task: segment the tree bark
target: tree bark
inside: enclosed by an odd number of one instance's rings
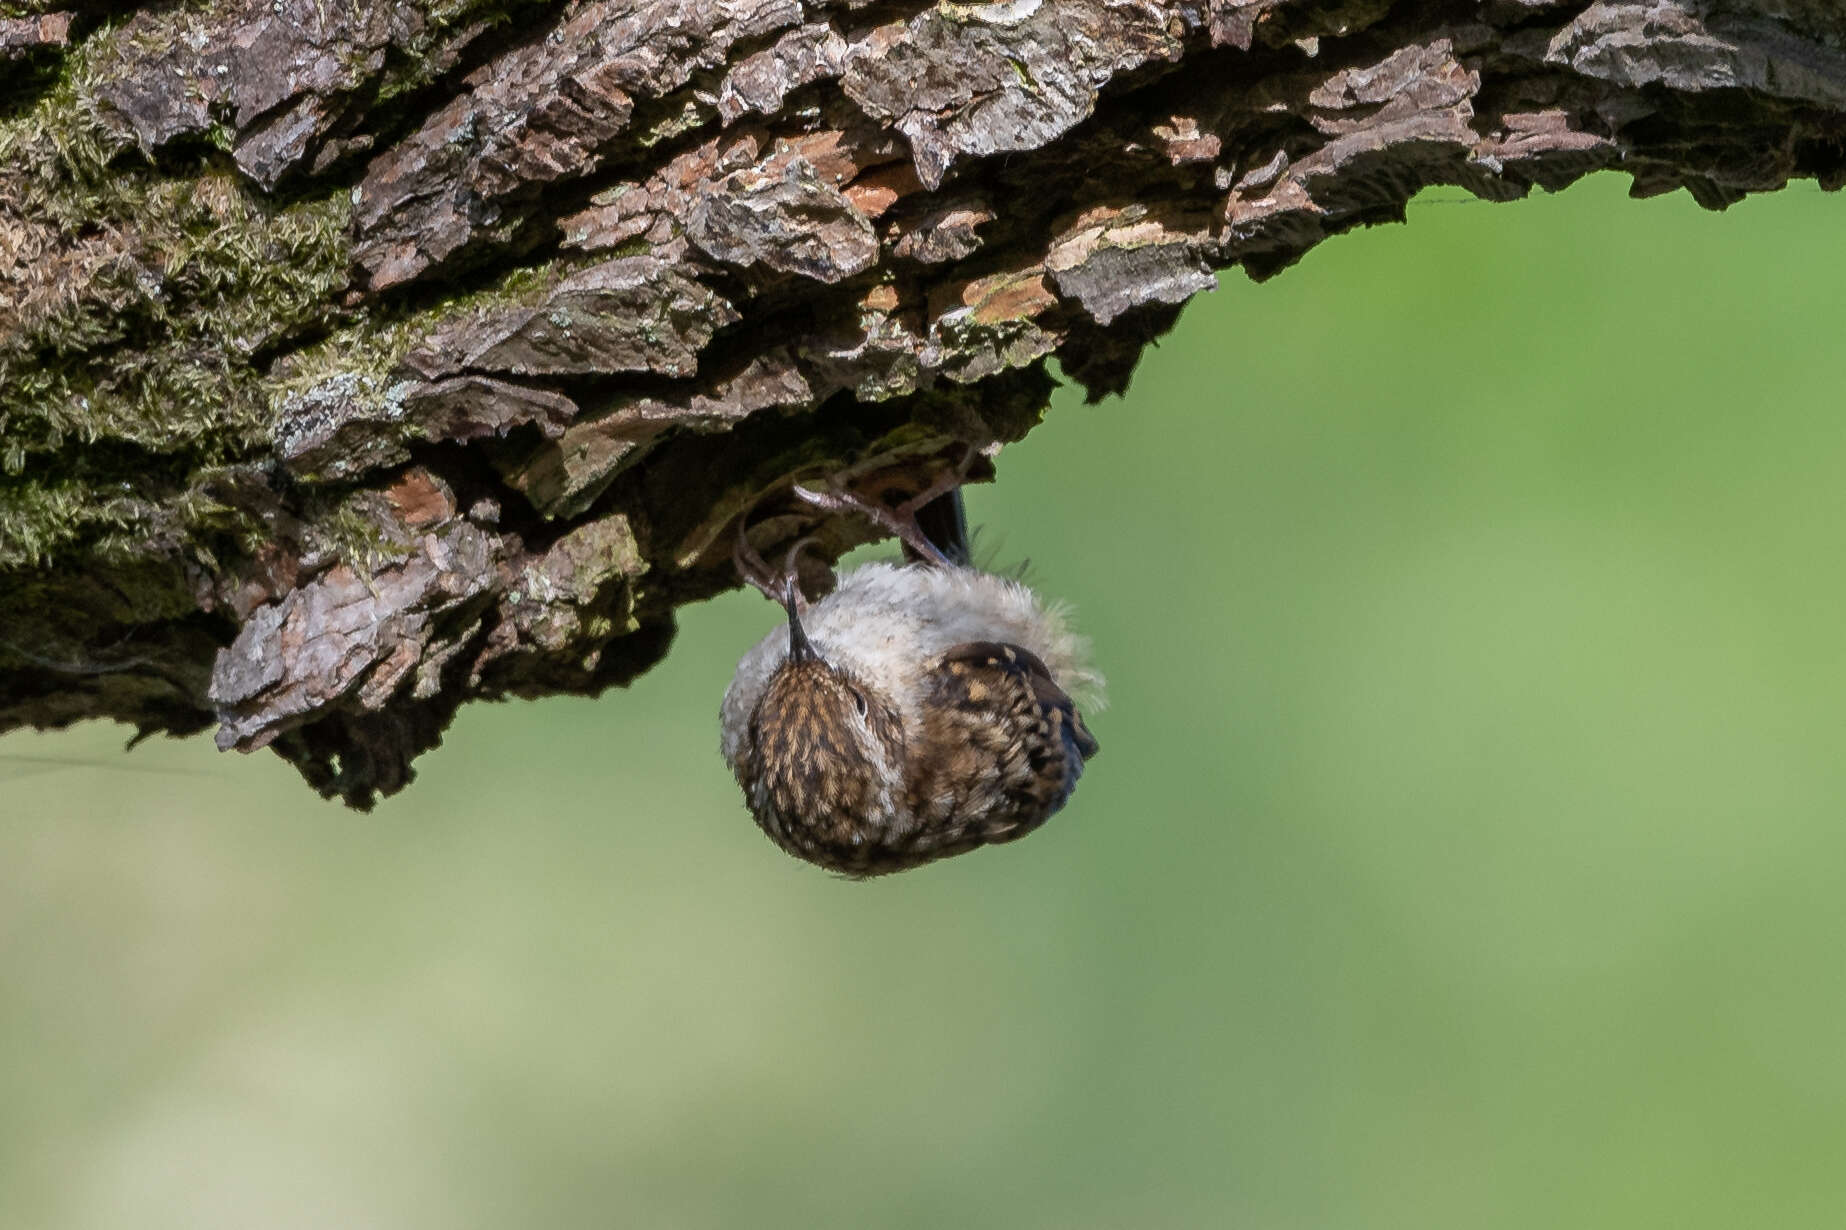
[[[176,735],[215,726],[221,748],[274,748],[323,793],[362,807],[399,787],[463,701],[596,691],[630,680],[668,651],[676,606],[733,586],[732,540],[746,511],[759,551],[813,532],[836,554],[866,531],[806,515],[786,497],[791,482],[841,480],[882,492],[919,486],[973,443],[985,457],[1035,424],[1051,391],[1050,358],[1095,398],[1122,390],[1142,348],[1227,265],[1266,279],[1332,233],[1402,217],[1409,197],[1435,183],[1503,201],[1619,167],[1641,197],[1682,187],[1712,209],[1806,176],[1833,190],[1846,178],[1846,10],[1827,0],[1429,3],[1424,0],[1020,0],[936,4],[843,0],[230,0],[139,6],[0,0],[0,730],[105,717]]]

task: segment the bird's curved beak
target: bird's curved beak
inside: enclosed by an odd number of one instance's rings
[[[784,601],[788,616],[790,639],[788,659],[795,662],[819,660],[819,655],[809,640],[800,621],[799,610],[800,596],[795,578],[791,572],[787,579]]]

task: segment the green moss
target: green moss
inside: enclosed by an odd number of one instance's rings
[[[339,382],[342,397],[352,398],[373,411],[382,411],[389,389],[402,379],[394,373],[407,350],[423,335],[426,325],[413,318],[383,325],[368,324],[340,330],[322,342],[293,353],[274,369],[264,388],[272,413],[280,413],[290,402]]]
[[[603,259],[614,260],[633,256],[646,255],[652,252],[655,246],[646,236],[634,236],[610,248],[599,250],[597,255]]]
[[[560,281],[586,262],[579,260],[561,260],[545,264],[513,269],[489,285],[450,300],[439,314],[445,321],[475,311],[490,311],[510,307],[539,305]]]
[[[129,492],[80,479],[0,483],[0,568],[45,566],[61,548],[81,539],[101,539],[120,536],[142,525],[152,510]]]
[[[70,552],[130,555],[156,545],[201,556],[227,546],[249,547],[262,527],[208,495],[216,468],[269,454],[279,408],[293,395],[343,374],[362,398],[387,398],[403,354],[431,325],[413,318],[343,330],[338,300],[351,266],[349,197],[343,190],[280,204],[251,189],[228,160],[234,134],[222,115],[177,166],[173,150],[152,166],[137,150],[128,126],[103,101],[106,87],[203,31],[204,9],[184,3],[99,28],[62,58],[57,81],[25,112],[0,123],[0,225],[29,257],[2,273],[19,292],[0,338],[0,568],[47,564]],[[382,93],[419,87],[441,71],[439,52],[463,26],[500,22],[538,0],[431,0],[418,33],[381,65],[375,55],[353,55],[345,83],[358,90],[369,76]],[[560,274],[549,268],[521,272],[444,309],[443,317],[539,301]],[[344,553],[360,561],[374,550],[368,517],[356,511],[334,525]],[[273,367],[270,358],[300,337],[329,337]]]
[[[71,275],[29,293],[18,327],[0,346],[0,420],[6,427],[5,469],[17,473],[32,455],[59,450],[69,442],[121,441],[163,453],[186,449],[215,462],[257,445],[267,432],[266,402],[258,390],[254,359],[293,333],[324,328],[332,296],[346,282],[347,245],[343,194],[276,209],[255,198],[230,175],[215,171],[190,180],[146,184],[137,216],[104,220],[118,229],[107,240],[63,246],[49,255]]]
[[[635,148],[645,150],[706,124],[716,115],[715,109],[702,102],[689,91],[677,97],[670,96],[662,101],[661,109],[629,138]]]
[[[381,106],[431,83],[446,70],[447,58],[440,54],[458,29],[479,24],[485,32],[516,21],[525,11],[554,7],[548,0],[432,0],[419,6],[424,16],[423,26],[404,46],[393,48],[391,57],[379,78],[373,103]]]
[[[260,372],[265,354],[295,335],[325,331],[349,268],[348,197],[341,191],[280,206],[250,189],[221,155],[207,154],[177,174],[147,165],[99,101],[99,88],[122,63],[142,51],[125,26],[99,32],[68,55],[60,80],[27,113],[0,125],[0,222],[31,257],[7,273],[19,296],[0,346],[0,566],[47,562],[61,552],[82,549],[113,555],[144,551],[152,539],[207,538],[239,527],[238,518],[202,494],[198,474],[266,447],[272,419]],[[174,22],[197,19],[183,8],[169,15]]]
[[[368,580],[380,569],[403,558],[408,542],[388,532],[396,523],[381,507],[379,497],[374,493],[362,490],[329,498],[327,504],[315,510],[311,520],[318,546],[325,548]]]
[[[1015,57],[1008,56],[1007,60],[1020,84],[1027,92],[1035,97],[1043,97],[1043,92],[1031,73],[1025,62]]]

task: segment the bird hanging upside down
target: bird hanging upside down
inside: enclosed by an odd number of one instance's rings
[[[831,593],[810,605],[796,584],[797,542],[781,575],[773,574],[750,549],[740,526],[737,559],[740,574],[787,609],[788,629],[773,632],[743,657],[722,704],[722,747],[760,827],[782,850],[853,878],[892,873],[992,843],[1015,840],[1036,829],[1068,800],[1086,761],[1099,750],[1066,690],[1097,704],[1102,682],[1058,606],[1045,604],[1025,583],[968,565],[958,474],[895,508],[846,492],[795,490],[820,511],[863,514],[902,539],[913,562],[867,564],[845,574]]]

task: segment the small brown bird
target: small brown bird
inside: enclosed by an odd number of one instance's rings
[[[773,632],[743,657],[722,705],[722,749],[763,832],[789,854],[856,878],[885,874],[1030,833],[1067,802],[1087,759],[1099,749],[1068,693],[1099,704],[1102,680],[1087,662],[1087,644],[1070,630],[1059,606],[1046,604],[1024,583],[967,566],[964,542],[946,552],[924,532],[918,515],[936,525],[961,526],[959,490],[938,487],[895,509],[848,493],[795,492],[822,511],[863,513],[901,538],[915,562],[867,564],[844,575],[833,592],[809,606],[794,582],[795,546],[784,576],[774,578],[740,539],[739,572],[787,608],[788,630]]]

